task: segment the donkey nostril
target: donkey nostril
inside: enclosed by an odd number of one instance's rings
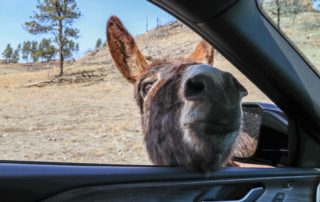
[[[188,98],[195,98],[201,95],[205,90],[205,84],[203,80],[194,79],[190,79],[186,82],[185,87],[185,97]]]

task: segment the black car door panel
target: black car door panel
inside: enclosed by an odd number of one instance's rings
[[[187,171],[181,168],[146,166],[130,166],[75,164],[39,164],[32,163],[26,164],[10,162],[12,163],[2,163],[0,167],[0,201],[116,201],[229,201],[240,200],[251,192],[256,189],[263,189],[259,194],[257,201],[271,201],[278,195],[285,196],[284,201],[314,201],[316,196],[316,192],[320,177],[320,171],[316,169],[282,168],[255,169],[251,168],[226,168],[217,170],[211,173],[198,173]]]

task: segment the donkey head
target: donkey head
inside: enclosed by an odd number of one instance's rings
[[[217,69],[204,63],[213,63],[213,49],[204,41],[200,42],[193,53],[185,59],[154,61],[148,64],[132,37],[117,17],[112,16],[107,23],[107,43],[115,64],[124,78],[134,84],[135,98],[140,109],[142,125],[146,147],[150,158],[153,163],[159,165],[181,166],[196,170],[207,171],[227,164],[231,149],[239,132],[241,116],[241,98],[247,94],[246,89],[229,73]]]

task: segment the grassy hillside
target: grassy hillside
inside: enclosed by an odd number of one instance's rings
[[[143,137],[140,130],[140,120],[139,113],[133,98],[133,87],[123,79],[114,66],[107,48],[101,48],[89,53],[77,61],[66,65],[66,75],[62,78],[56,78],[58,70],[54,63],[48,64],[40,63],[24,65],[0,65],[0,159],[83,162],[150,164],[143,145]],[[144,54],[153,58],[182,57],[189,54],[198,42],[200,38],[183,25],[176,23],[153,30],[136,37],[137,42]],[[215,66],[232,73],[249,89],[249,95],[245,100],[254,101],[269,101],[266,97],[258,90],[226,60],[217,52]]]

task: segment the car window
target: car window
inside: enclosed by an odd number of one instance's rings
[[[271,20],[276,27],[284,33],[286,37],[290,39],[293,44],[299,49],[308,60],[312,66],[312,67],[320,76],[320,34],[319,30],[320,18],[320,0],[260,0],[259,3],[260,7],[265,15]]]
[[[0,72],[0,160],[23,160],[123,164],[151,164],[144,146],[144,138],[140,120],[140,110],[136,104],[133,85],[124,79],[114,65],[106,43],[105,28],[106,22],[111,15],[117,15],[133,36],[147,60],[185,57],[195,49],[201,38],[188,28],[173,17],[156,7],[145,1],[87,1],[83,0],[69,1],[77,8],[71,13],[74,17],[64,30],[69,36],[62,39],[63,49],[59,49],[59,40],[54,29],[50,30],[50,24],[41,25],[36,23],[35,13],[40,13],[38,1],[18,1],[6,0],[0,2],[0,21],[2,25],[0,40],[1,59]],[[248,95],[242,101],[249,102],[271,102],[262,92],[216,50],[214,66],[222,70],[232,73],[243,86],[248,90]],[[315,48],[319,39],[318,24],[308,24],[310,28],[308,34],[302,34],[306,42],[298,41],[300,45],[310,51],[310,59],[320,58]],[[296,15],[294,26],[303,29],[302,20],[303,16],[316,20],[317,11],[308,13],[300,13]],[[64,58],[63,72],[60,66],[60,55],[62,51]],[[284,17],[283,21],[293,24],[292,18]],[[267,7],[272,3],[266,2],[263,6],[272,11],[273,7]],[[286,25],[280,25],[285,29]]]

